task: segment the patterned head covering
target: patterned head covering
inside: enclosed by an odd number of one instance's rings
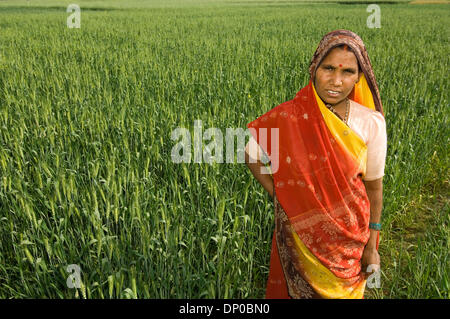
[[[362,39],[354,32],[347,30],[340,29],[331,32],[325,35],[320,42],[314,54],[309,67],[310,76],[313,82],[317,68],[329,52],[334,48],[340,45],[345,44],[351,48],[357,59],[360,67],[364,74],[372,94],[376,110],[384,116],[382,104],[377,84],[370,60]]]

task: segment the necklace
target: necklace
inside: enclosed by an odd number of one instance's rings
[[[347,124],[349,111],[349,100],[350,99],[346,98],[346,110],[345,117],[343,121]],[[342,118],[341,117],[331,105],[332,104],[326,104],[326,107],[330,110],[337,116],[342,120]]]

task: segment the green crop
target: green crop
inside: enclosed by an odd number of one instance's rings
[[[181,126],[193,134],[194,120],[202,120],[204,128],[246,128],[246,124],[284,101],[290,100],[309,80],[308,65],[323,34],[341,27],[355,32],[363,38],[373,65],[385,111],[388,132],[388,150],[384,182],[383,227],[380,244],[382,274],[381,289],[367,289],[366,298],[449,298],[449,161],[449,84],[449,25],[447,4],[417,5],[377,1],[381,9],[381,29],[367,28],[367,3],[284,1],[77,1],[81,8],[81,29],[69,29],[66,24],[68,1],[0,1],[0,298],[264,298],[273,229],[273,204],[243,163],[173,163],[171,132]],[[69,289],[66,282],[68,264],[80,265],[81,288]]]

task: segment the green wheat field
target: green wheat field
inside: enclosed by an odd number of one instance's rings
[[[366,289],[365,298],[450,298],[449,279],[449,87],[450,25],[448,0],[438,4],[412,4],[407,1],[376,1],[381,10],[381,28],[367,28],[368,1],[167,0],[25,1],[0,0],[0,298],[263,298],[268,272],[273,225],[273,203],[243,163],[172,163],[171,151],[175,144],[170,135],[177,128],[186,128],[193,134],[195,120],[201,120],[204,129],[246,128],[246,124],[284,101],[290,100],[309,81],[308,65],[322,35],[336,29],[349,29],[360,35],[366,44],[380,89],[387,123],[388,142],[380,245],[381,267],[381,288]],[[67,28],[67,6],[72,3],[80,5],[80,28]],[[69,265],[79,265],[80,288],[68,287]]]

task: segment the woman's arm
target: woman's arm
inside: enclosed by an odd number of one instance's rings
[[[382,178],[372,181],[363,181],[365,185],[366,190],[370,204],[370,223],[380,223],[382,207],[382,202],[383,198],[382,193],[383,188],[382,183]],[[366,278],[370,275],[367,271],[369,265],[375,265],[380,266],[380,257],[377,249],[378,231],[376,230],[370,229],[370,237],[368,242],[365,247],[361,260],[362,272],[365,273]]]
[[[264,174],[261,172],[267,172],[267,168],[265,166],[260,160],[260,154],[262,151],[259,146],[254,141],[250,140],[247,144],[245,150],[245,158],[246,164],[255,178],[263,187],[269,194],[273,199],[273,190],[274,186],[273,181],[271,174]]]
[[[370,223],[380,223],[381,217],[383,196],[382,191],[383,193],[383,186],[382,182],[383,178],[379,178],[379,179],[371,181],[363,181],[365,186],[368,197],[370,204]],[[376,249],[378,231],[370,229],[370,238],[366,246],[370,248]]]

